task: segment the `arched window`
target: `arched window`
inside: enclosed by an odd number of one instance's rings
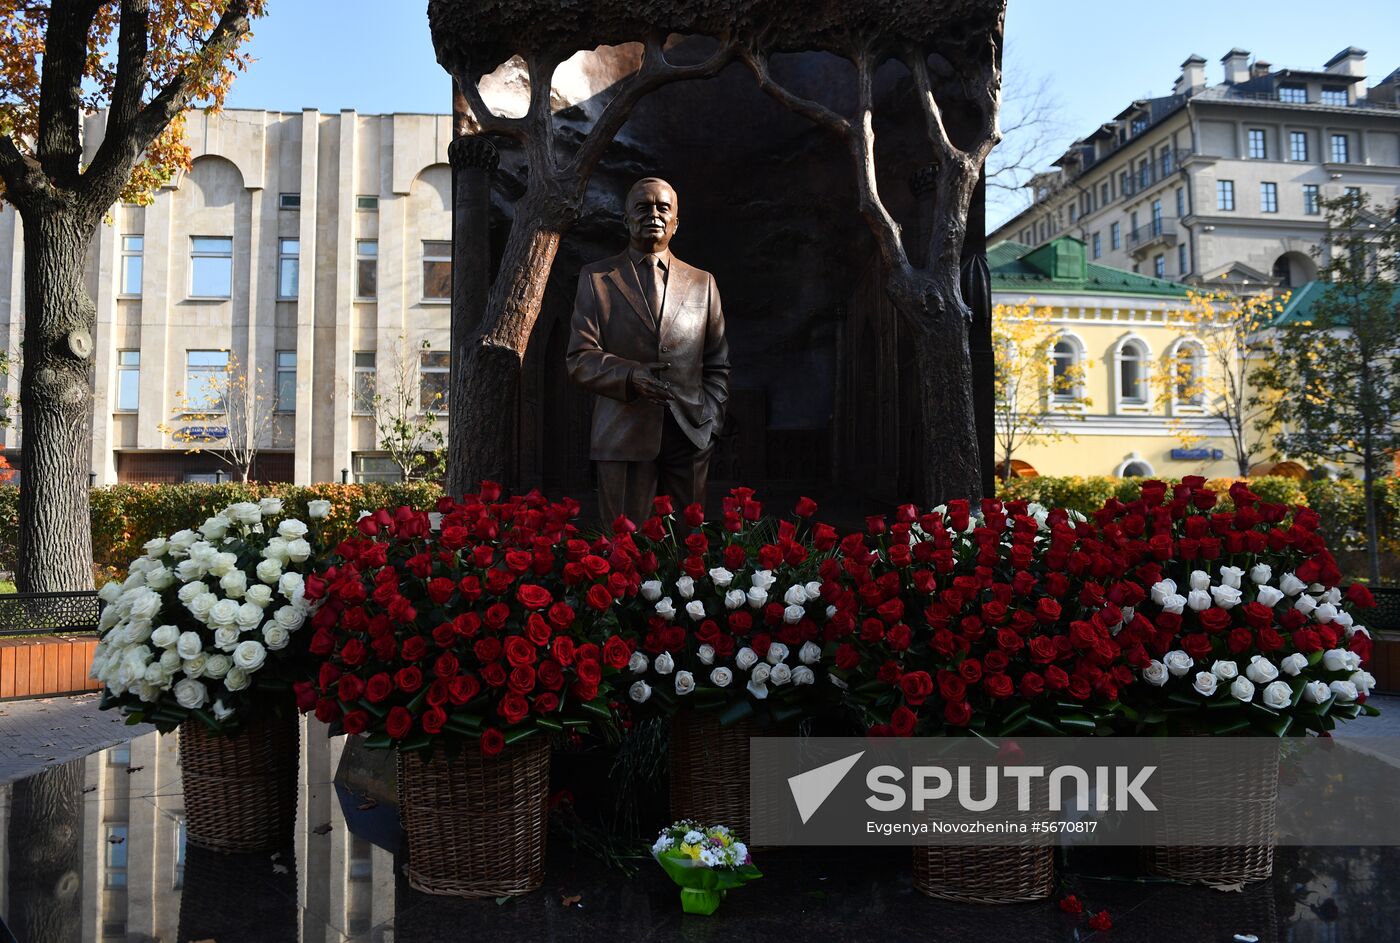
[[[1082,374],[1083,348],[1077,338],[1065,334],[1056,339],[1051,350],[1049,397],[1052,404],[1062,404],[1073,403],[1083,398],[1083,378]]]
[[[1128,339],[1120,345],[1117,355],[1118,385],[1118,397],[1120,404],[1134,406],[1145,406],[1148,402],[1147,368],[1148,354],[1145,344],[1135,339]]]
[[[1116,468],[1114,474],[1119,477],[1127,478],[1136,477],[1152,477],[1155,473],[1150,463],[1133,454]]]
[[[1204,405],[1205,393],[1201,386],[1205,367],[1204,351],[1198,343],[1189,341],[1178,344],[1173,357],[1173,397],[1176,404],[1182,406],[1200,407]]]

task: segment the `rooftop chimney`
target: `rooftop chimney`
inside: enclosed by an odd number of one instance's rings
[[[1173,94],[1187,94],[1206,85],[1205,68],[1207,60],[1201,56],[1193,54],[1181,64],[1182,72],[1173,89]]]
[[[1266,76],[1270,73],[1271,63],[1261,60],[1256,59],[1252,67],[1251,73],[1252,77],[1257,78]]]
[[[1324,67],[1327,72],[1362,79],[1354,84],[1356,96],[1359,100],[1365,97],[1366,89],[1364,79],[1366,75],[1365,59],[1367,55],[1366,51],[1350,45],[1335,55],[1325,63]]]
[[[1235,47],[1222,57],[1221,61],[1224,67],[1224,82],[1231,85],[1242,83],[1249,79],[1249,64],[1250,52]]]

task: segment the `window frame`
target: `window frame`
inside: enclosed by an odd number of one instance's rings
[[[355,246],[354,298],[358,301],[377,301],[378,261],[378,239],[356,239]],[[371,294],[364,293],[364,277],[366,263],[373,273],[373,284]],[[368,252],[365,247],[373,247]]]
[[[1202,376],[1206,368],[1206,357],[1204,345],[1197,339],[1190,337],[1176,339],[1171,348],[1170,359],[1173,365],[1173,375],[1170,380],[1171,384],[1170,402],[1174,414],[1202,414],[1205,410],[1205,393],[1201,392],[1191,399],[1181,399],[1180,394],[1181,387],[1177,378],[1179,374],[1176,364],[1188,350],[1191,362],[1193,380]]]
[[[274,412],[280,414],[291,414],[296,412],[297,386],[297,351],[293,349],[277,349],[274,354]],[[282,385],[286,374],[290,374],[291,388],[290,403],[285,402],[282,393]]]
[[[1098,260],[1101,256],[1101,233],[1097,231],[1091,235],[1091,242],[1092,258]]]
[[[234,252],[232,236],[213,236],[191,235],[189,247],[190,266],[187,299],[202,301],[231,301],[234,279]],[[227,291],[223,294],[200,294],[195,291],[197,275],[198,262],[202,259],[227,260]],[[229,251],[225,252],[197,248],[198,240],[218,241],[227,243]]]
[[[278,206],[279,211],[285,210],[290,211],[294,210],[299,211],[301,208],[301,192],[280,192]]]
[[[1349,135],[1344,132],[1334,132],[1329,135],[1329,147],[1328,154],[1330,163],[1341,164],[1350,164],[1350,156]],[[1340,145],[1340,158],[1339,155],[1339,143]]]
[[[419,371],[419,391],[418,404],[420,413],[431,413],[438,416],[446,414],[450,407],[450,352],[445,350],[437,350],[425,348],[420,351],[418,367]],[[439,399],[430,404],[424,402],[428,389],[427,385],[429,376],[444,378],[433,383],[441,383],[443,391]]]
[[[1122,245],[1121,222],[1116,221],[1110,224],[1110,241],[1111,249],[1116,250],[1120,250]]]
[[[299,279],[300,237],[279,237],[278,244],[277,285],[276,297],[278,301],[296,300],[299,296]],[[292,267],[292,274],[293,286],[290,294],[284,292],[284,271],[289,262]],[[287,252],[287,243],[294,243],[297,249],[293,252]]]
[[[1184,241],[1177,244],[1177,253],[1178,275],[1182,278],[1190,273],[1189,254],[1188,245]]]
[[[1246,157],[1251,160],[1267,160],[1267,137],[1266,130],[1261,128],[1247,128]]]
[[[373,415],[373,398],[377,389],[377,350],[363,350],[352,352],[352,413],[358,415]],[[362,388],[362,376],[369,376],[367,391]],[[369,361],[367,367],[361,363],[361,359],[367,357]]]
[[[1069,348],[1068,364],[1067,369],[1084,365],[1086,357],[1087,347],[1078,335],[1070,331],[1061,331],[1053,337],[1049,347],[1049,361],[1047,365],[1046,396],[1047,407],[1063,412],[1080,411],[1085,410],[1086,378],[1082,373],[1072,389],[1066,392],[1058,392],[1054,389],[1058,363],[1062,359],[1057,350],[1062,344]]]
[[[187,415],[200,414],[227,414],[227,406],[221,402],[209,404],[195,400],[191,392],[195,385],[191,380],[198,374],[227,374],[231,353],[228,349],[208,348],[187,348],[185,360],[184,408],[183,413]],[[190,358],[194,354],[223,354],[223,365],[207,364],[193,365]]]
[[[1296,162],[1308,162],[1310,150],[1307,131],[1291,130],[1289,134],[1289,160]]]
[[[1345,86],[1331,86],[1323,85],[1320,91],[1319,103],[1331,107],[1347,107],[1350,103],[1350,96],[1348,90]],[[1334,99],[1329,101],[1329,95]],[[1340,101],[1335,100],[1339,95]]]
[[[379,208],[379,196],[374,194],[359,194],[355,196],[356,203],[355,208],[357,212],[378,212]]]
[[[421,242],[422,251],[420,295],[420,302],[427,304],[450,304],[452,288],[452,244],[450,240],[430,240],[426,239]],[[447,281],[446,294],[441,296],[428,294],[429,281],[429,266],[439,266],[446,263]],[[446,246],[445,254],[430,254],[429,246]]]
[[[1159,253],[1153,256],[1154,277],[1158,279],[1166,279],[1166,258],[1164,253]]]
[[[1236,208],[1234,180],[1230,179],[1216,180],[1217,211],[1233,212]]]
[[[1308,104],[1308,90],[1306,85],[1290,84],[1281,84],[1277,89],[1278,102],[1293,104]]]
[[[140,348],[128,348],[116,350],[116,379],[113,412],[131,414],[138,413],[140,409]],[[134,377],[134,401],[132,405],[124,405],[125,382],[128,376]],[[134,362],[127,362],[128,356],[134,357]]]
[[[1277,181],[1260,181],[1260,213],[1279,213],[1278,188]]]
[[[1115,412],[1140,414],[1150,410],[1151,402],[1150,381],[1151,350],[1146,341],[1136,334],[1129,334],[1120,339],[1113,347],[1113,378]],[[1128,395],[1124,381],[1124,366],[1129,363],[1137,363],[1137,377],[1134,385],[1135,391],[1133,395]]]
[[[1318,184],[1302,184],[1303,215],[1321,215],[1320,188]]]
[[[120,235],[120,267],[118,275],[118,298],[142,298],[142,284],[144,277],[144,233],[129,233]],[[130,264],[135,261],[135,286],[134,291],[129,282]],[[130,248],[129,242],[134,240],[137,244],[137,249]]]

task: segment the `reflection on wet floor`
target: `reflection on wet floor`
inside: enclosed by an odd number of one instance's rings
[[[302,737],[302,794],[294,847],[275,854],[226,856],[186,845],[175,738],[152,734],[0,788],[0,918],[21,943],[132,941],[338,941],[557,940],[792,939],[796,938],[1069,941],[1090,939],[1083,920],[1067,917],[1052,902],[996,907],[951,904],[924,898],[911,885],[908,849],[796,849],[762,854],[763,880],[730,895],[714,918],[682,916],[674,886],[647,860],[631,878],[558,840],[551,845],[546,886],[535,894],[501,903],[430,897],[408,889],[396,853],[391,812],[361,798],[345,803],[356,823],[352,834],[332,781],[344,747],[317,729]],[[1303,943],[1400,939],[1400,848],[1281,848],[1273,880],[1231,892],[1132,880],[1132,855],[1124,850],[1079,851],[1060,893],[1075,893],[1093,910],[1109,909],[1115,929],[1096,938],[1129,941],[1230,941],[1238,934]]]

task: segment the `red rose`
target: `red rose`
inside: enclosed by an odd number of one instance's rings
[[[385,731],[391,739],[403,739],[410,731],[413,724],[413,716],[407,709],[401,706],[393,706],[385,718]]]
[[[619,669],[627,665],[632,653],[626,642],[616,635],[612,635],[605,642],[602,655],[603,662],[611,668]]]
[[[938,687],[941,698],[948,702],[954,702],[961,701],[966,695],[966,684],[958,674],[950,671],[939,671],[938,676]]]
[[[539,610],[550,606],[554,601],[553,596],[547,588],[533,584],[522,584],[517,587],[516,596],[521,605],[530,610]]]
[[[598,611],[606,611],[612,604],[613,598],[607,587],[601,584],[594,584],[587,592],[585,598],[588,605]]]
[[[532,708],[535,713],[540,714],[546,714],[554,712],[558,709],[560,701],[558,695],[551,692],[546,691],[535,697],[532,703]]]
[[[504,736],[500,730],[493,728],[487,728],[480,736],[480,751],[483,756],[493,757],[501,753],[505,745]]]
[[[1203,628],[1212,633],[1218,633],[1231,626],[1232,618],[1230,612],[1224,609],[1212,607],[1199,612],[1198,618]]]
[[[1059,667],[1054,665],[1049,665],[1046,669],[1044,674],[1046,686],[1053,691],[1057,691],[1062,690],[1069,685],[1069,677],[1067,673]]]
[[[1040,696],[1045,690],[1045,679],[1033,672],[1028,672],[1022,678],[1019,687],[1020,696],[1028,699]]]
[[[527,665],[522,665],[511,670],[508,679],[508,684],[511,690],[517,693],[526,694],[532,691],[535,685],[536,679],[535,669]]]
[[[1047,596],[1042,598],[1037,601],[1035,613],[1037,620],[1045,624],[1055,623],[1061,617],[1061,607],[1058,601]]]
[[[1365,585],[1358,583],[1351,583],[1344,594],[1344,599],[1351,602],[1359,608],[1374,608],[1376,604],[1373,594]]]
[[[388,613],[393,620],[400,624],[411,624],[417,617],[417,611],[405,597],[399,596],[389,604]]]
[[[415,666],[407,666],[397,671],[394,677],[395,683],[401,691],[411,694],[421,688],[423,682],[421,670]]]
[[[972,709],[966,701],[952,702],[945,705],[944,716],[947,723],[956,726],[966,726],[972,718]]]
[[[553,639],[551,647],[551,653],[553,657],[560,665],[568,666],[573,663],[575,655],[575,647],[572,639],[566,636],[558,636]]]
[[[527,700],[519,694],[511,692],[503,696],[499,702],[497,712],[507,723],[513,725],[523,720],[529,714],[529,705]]]
[[[316,702],[315,715],[322,723],[331,724],[337,721],[341,715],[341,709],[336,701],[330,698],[321,698]]]
[[[1074,895],[1070,895],[1059,902],[1059,907],[1063,912],[1071,914],[1080,914],[1083,910],[1083,903]]]
[[[1254,635],[1248,628],[1236,628],[1230,632],[1227,638],[1227,648],[1233,654],[1240,654],[1246,651],[1254,645]]]
[[[906,707],[900,706],[893,710],[890,721],[890,727],[896,736],[906,737],[914,734],[917,724],[917,715]]]
[[[349,735],[356,735],[364,732],[368,725],[368,713],[362,710],[354,710],[345,714],[341,721],[343,732]]]
[[[447,719],[447,713],[441,708],[435,706],[426,711],[422,716],[421,723],[423,731],[428,734],[436,734],[441,731]]]
[[[440,605],[445,604],[454,592],[455,586],[452,580],[442,577],[438,577],[429,581],[426,586],[428,594],[433,601]]]
[[[356,675],[343,675],[338,682],[337,692],[340,701],[347,703],[357,701],[365,691],[365,683]]]
[[[306,681],[298,681],[293,686],[297,707],[300,712],[305,713],[310,711],[315,707],[317,698],[315,685]]]
[[[484,665],[480,670],[480,678],[490,687],[497,688],[505,686],[507,678],[505,669],[498,661]]]
[[[513,668],[523,665],[533,665],[537,659],[537,647],[525,637],[519,636],[511,636],[505,640],[504,651],[507,660]]]
[[[452,678],[448,684],[449,698],[455,706],[463,706],[477,696],[480,689],[480,683],[473,675],[463,674]]]
[[[553,691],[558,691],[563,687],[564,681],[563,671],[559,663],[553,660],[546,660],[541,663],[536,671],[536,675],[541,686]]]
[[[915,671],[905,674],[900,680],[900,684],[906,703],[916,707],[922,705],[933,692],[933,681],[930,675],[925,671]]]
[[[601,667],[597,661],[592,659],[579,660],[576,669],[577,677],[587,685],[594,686],[601,681]]]
[[[990,696],[997,699],[1003,699],[1011,696],[1015,691],[1014,683],[1007,674],[989,674],[983,682],[985,688]]]
[[[958,672],[964,682],[968,684],[975,684],[981,679],[983,672],[981,663],[978,659],[972,658],[967,658],[960,663],[957,667]]]
[[[427,640],[420,636],[412,636],[404,640],[401,649],[402,658],[408,661],[416,661],[421,659],[427,654],[428,646]]]
[[[443,652],[436,660],[434,664],[434,673],[436,677],[445,679],[455,676],[459,670],[459,661],[456,655],[451,652]]]
[[[1210,638],[1202,633],[1191,633],[1182,638],[1181,647],[1194,658],[1198,660],[1203,658],[1210,654],[1212,650]]]
[[[1031,639],[1029,643],[1030,653],[1033,661],[1040,664],[1049,664],[1057,658],[1057,651],[1051,638],[1047,636],[1038,636]]]
[[[906,625],[901,623],[890,627],[887,637],[888,644],[894,651],[905,651],[912,642],[912,630]]]
[[[842,643],[837,649],[835,656],[835,663],[838,668],[844,670],[850,670],[856,667],[860,661],[860,654],[854,647],[848,643]]]
[[[1088,925],[1091,930],[1098,931],[1107,931],[1113,926],[1109,912],[1106,910],[1102,910],[1089,918]]]

